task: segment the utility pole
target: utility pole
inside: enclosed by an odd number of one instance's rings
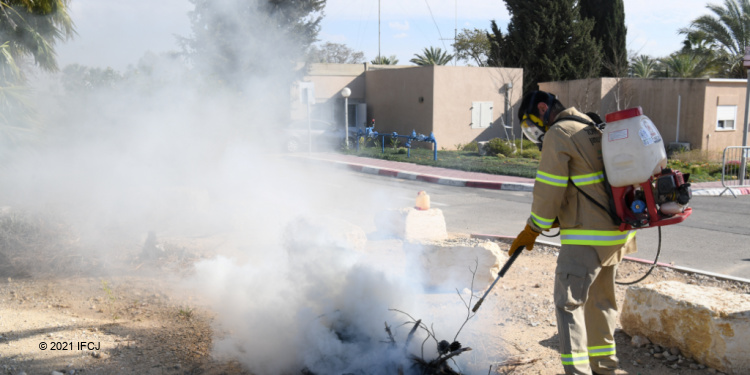
[[[382,64],[381,49],[381,13],[380,9],[381,7],[381,0],[378,0],[378,62]]]
[[[454,34],[454,38],[452,39],[454,42],[453,46],[454,48],[454,56],[453,60],[454,62],[454,66],[456,66],[457,60],[456,55],[457,57],[457,50],[456,46],[457,40],[457,0],[456,0],[455,5],[455,17]],[[443,40],[452,40],[450,39],[444,38],[446,39],[440,39]]]

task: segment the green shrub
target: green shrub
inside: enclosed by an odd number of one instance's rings
[[[512,156],[515,152],[515,147],[510,143],[506,140],[499,138],[494,138],[488,141],[487,148],[488,155],[495,155]]]
[[[540,159],[541,155],[541,151],[537,149],[535,145],[534,148],[524,148],[520,155],[523,158],[536,159]]]
[[[404,147],[399,147],[397,151],[398,154],[407,154],[407,149]]]
[[[391,137],[387,137],[390,139],[388,141],[390,146],[395,149],[398,148],[400,141],[398,137]]]
[[[459,145],[461,146],[459,149],[459,150],[469,152],[478,152],[478,146],[477,142],[471,142],[464,145]]]
[[[538,150],[539,149],[536,143],[533,142],[526,139],[522,139],[518,138],[520,139],[516,139],[514,143],[518,149],[524,149],[522,150],[530,149],[534,149]]]

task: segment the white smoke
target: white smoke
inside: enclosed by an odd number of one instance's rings
[[[392,374],[396,366],[410,367],[403,348],[386,344],[385,322],[391,325],[401,344],[410,326],[400,326],[410,318],[392,308],[434,319],[418,301],[419,281],[396,277],[373,266],[366,255],[323,223],[333,216],[370,229],[377,210],[393,200],[371,186],[362,186],[336,170],[318,169],[279,154],[282,138],[278,117],[289,112],[289,96],[268,96],[294,72],[274,69],[273,51],[289,48],[275,39],[272,48],[265,42],[242,38],[227,43],[241,46],[244,53],[268,56],[269,63],[261,75],[249,75],[239,91],[228,92],[196,79],[196,71],[172,58],[149,56],[148,69],[139,71],[142,77],[110,89],[98,89],[74,98],[55,82],[39,91],[40,115],[45,125],[35,144],[11,156],[0,178],[0,204],[22,209],[58,213],[75,226],[91,257],[110,261],[137,254],[147,231],[171,237],[225,236],[231,240],[220,250],[227,253],[198,263],[186,286],[201,296],[216,314],[214,355],[233,358],[258,375],[292,373],[306,369],[315,374],[361,373]],[[425,333],[421,332],[409,352],[418,354]],[[462,321],[460,316],[451,318],[450,332],[455,332]],[[265,25],[268,19],[244,19],[238,21]],[[434,355],[434,343],[428,343],[425,355]],[[456,296],[449,309],[462,309]]]

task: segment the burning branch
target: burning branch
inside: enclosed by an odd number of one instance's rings
[[[456,341],[461,331],[469,320],[476,315],[471,310],[471,304],[474,297],[473,292],[467,302],[457,288],[456,290],[467,310],[467,315],[465,320],[455,335],[452,344],[445,340],[438,340],[433,327],[428,328],[420,319],[416,319],[409,314],[403,311],[395,309],[388,309],[405,315],[412,320],[404,323],[404,325],[413,324],[408,334],[404,344],[404,350],[407,350],[409,344],[419,327],[427,333],[427,337],[422,341],[421,358],[413,355],[410,357],[418,366],[422,370],[421,374],[461,374],[453,370],[448,364],[449,359],[455,363],[453,358],[464,352],[472,350],[470,347],[462,347],[461,343]],[[424,345],[429,339],[433,339],[437,345],[438,357],[429,361],[424,359]],[[474,269],[469,268],[472,274],[471,289],[472,291],[478,267],[478,260],[475,258],[475,265]],[[386,322],[386,331],[389,337],[389,342],[396,344],[390,328]]]

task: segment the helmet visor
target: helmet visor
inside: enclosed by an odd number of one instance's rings
[[[530,140],[538,144],[542,143],[543,138],[545,133],[545,128],[541,119],[540,119],[534,115],[525,115],[521,123],[521,128],[524,135]]]

